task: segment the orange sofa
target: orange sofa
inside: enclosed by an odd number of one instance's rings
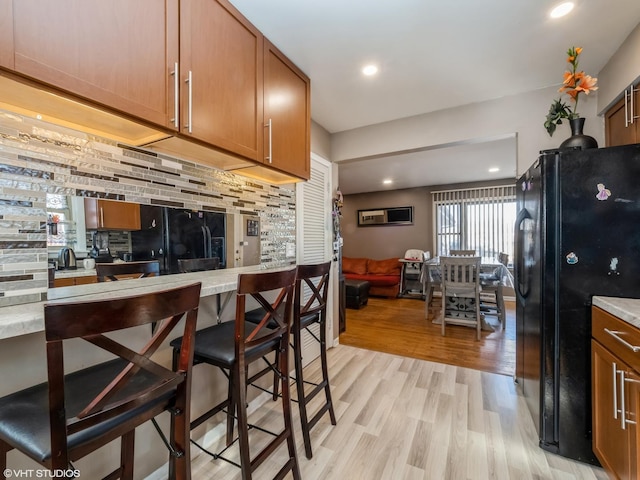
[[[369,295],[392,297],[396,297],[399,292],[401,269],[401,264],[397,258],[393,258],[381,260],[377,260],[365,258],[360,258],[342,257],[342,271],[346,279],[364,280],[368,281],[370,285]]]

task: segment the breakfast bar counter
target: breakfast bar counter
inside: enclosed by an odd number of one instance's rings
[[[145,278],[123,280],[116,282],[107,282],[48,289],[48,301],[4,307],[0,307],[0,340],[43,331],[44,327],[44,305],[48,302],[58,302],[79,301],[114,298],[129,295],[141,294],[198,282],[202,283],[201,297],[209,297],[216,294],[236,291],[238,274],[267,271],[264,267],[258,266],[243,267]],[[268,269],[273,270],[292,268],[291,265]]]
[[[106,299],[147,293],[201,282],[201,293],[197,328],[201,329],[220,321],[231,321],[235,316],[235,296],[239,274],[292,269],[294,264],[265,269],[263,265],[123,280],[49,289],[47,301],[0,308],[0,363],[5,381],[0,384],[0,397],[46,381],[47,375],[46,341],[44,331],[44,304],[49,303]],[[136,429],[136,442],[146,447],[135,451],[136,478],[165,478],[168,454],[160,438],[151,424],[144,424]],[[228,380],[218,369],[205,366],[194,368],[192,388],[192,413],[194,418],[220,401],[227,393]],[[65,370],[71,372],[111,358],[106,352],[97,352],[85,341],[74,339],[65,343]],[[104,464],[110,456],[119,456],[119,442],[113,442],[99,453],[93,454],[74,463],[83,478],[104,478]],[[225,423],[220,416],[215,416],[192,431],[192,438],[206,445],[224,432]],[[118,334],[117,340],[126,335],[126,343],[139,349],[148,342],[151,332],[146,324]],[[13,469],[38,469],[38,465],[22,454],[11,451],[8,462]],[[159,363],[170,368],[172,363],[171,338],[167,338],[153,355]],[[262,402],[261,390],[251,389],[247,402]],[[267,388],[272,380],[265,377],[262,387]],[[162,473],[154,477],[155,470]]]

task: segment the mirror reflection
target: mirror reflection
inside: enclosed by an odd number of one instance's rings
[[[47,241],[50,263],[55,264],[56,272],[55,286],[70,286],[88,282],[65,280],[71,277],[78,278],[83,275],[96,275],[92,269],[81,272],[85,265],[93,266],[95,262],[83,262],[84,259],[93,259],[97,263],[114,263],[134,261],[159,261],[161,275],[180,273],[179,259],[219,258],[219,268],[228,268],[260,264],[260,224],[258,216],[222,213],[214,211],[184,209],[92,198],[47,194]],[[76,258],[75,262],[64,261],[69,257]]]

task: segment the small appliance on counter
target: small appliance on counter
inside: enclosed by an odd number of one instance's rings
[[[96,263],[112,263],[113,259],[108,246],[108,235],[102,235],[103,232],[93,232],[93,244],[92,248],[89,253],[89,256],[94,259]]]
[[[65,247],[60,250],[58,258],[58,269],[61,270],[65,269],[69,270],[73,270],[77,269],[77,262],[75,254],[72,248]]]

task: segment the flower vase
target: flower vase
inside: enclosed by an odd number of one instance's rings
[[[583,149],[598,148],[597,141],[593,137],[583,134],[583,130],[585,121],[585,118],[579,117],[581,118],[570,119],[569,122],[572,136],[562,142],[560,146],[562,148],[578,148]]]

